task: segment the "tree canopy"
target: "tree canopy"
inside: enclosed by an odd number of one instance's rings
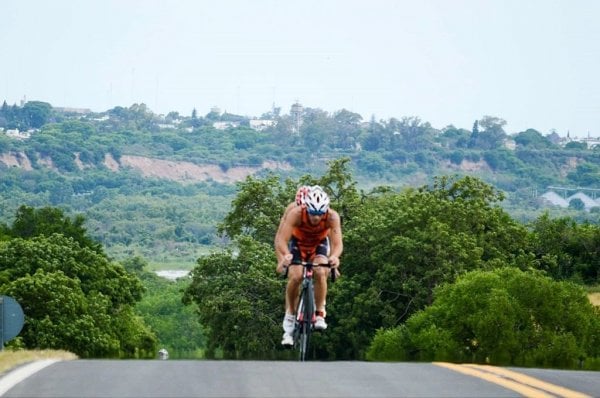
[[[440,286],[451,286],[464,275],[507,268],[515,272],[535,269],[554,277],[557,264],[572,264],[574,259],[580,265],[563,274],[563,278],[576,280],[592,270],[582,266],[595,254],[587,248],[593,244],[598,228],[594,226],[572,230],[573,238],[581,241],[578,246],[566,241],[560,246],[552,245],[562,239],[564,229],[542,219],[531,228],[512,219],[499,204],[505,196],[502,192],[474,177],[444,176],[435,178],[433,183],[417,189],[408,188],[399,192],[381,185],[367,193],[358,191],[344,161],[331,162],[323,177],[281,182],[271,175],[262,180],[250,178],[238,186],[240,190],[220,228],[234,240],[231,250],[199,259],[190,288],[186,290],[186,301],[197,306],[202,324],[208,329],[207,340],[212,352],[222,352],[229,357],[277,357],[281,355],[276,349],[283,303],[283,287],[274,272],[275,264],[272,249],[272,240],[283,209],[292,200],[295,188],[308,180],[321,183],[331,195],[333,207],[342,213],[345,252],[342,257],[341,278],[329,288],[327,308],[331,329],[313,339],[311,357],[323,359],[364,359],[378,330],[388,330],[393,333],[413,316],[434,305]],[[572,255],[560,257],[560,247],[572,247]],[[250,279],[267,291],[256,292]],[[529,283],[547,283],[535,276]],[[246,327],[261,331],[260,337]],[[240,335],[249,336],[248,341],[240,341]],[[565,342],[570,347],[572,340],[567,336]],[[565,294],[569,299],[577,295]]]
[[[438,287],[435,291],[435,300],[432,305],[414,314],[402,325],[396,328],[378,331],[369,349],[368,357],[374,360],[425,360],[464,361],[505,365],[576,368],[587,358],[596,359],[600,354],[600,319],[598,311],[589,301],[583,288],[572,283],[555,281],[539,272],[519,270],[513,267],[505,267],[489,271],[477,270],[460,276],[456,282]]]
[[[28,348],[44,349],[48,348],[69,350],[82,357],[145,357],[154,355],[156,343],[155,335],[134,312],[132,307],[142,298],[143,286],[136,276],[127,272],[121,265],[110,261],[85,234],[80,224],[83,220],[73,221],[63,216],[61,210],[45,208],[39,210],[23,208],[20,214],[26,216],[18,217],[8,230],[10,237],[0,243],[0,292],[13,297],[22,305],[25,315],[25,324],[18,341]],[[66,235],[56,232],[64,228]]]

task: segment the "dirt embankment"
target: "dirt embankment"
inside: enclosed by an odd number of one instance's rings
[[[210,180],[223,183],[231,183],[240,181],[262,169],[277,169],[290,170],[291,166],[287,163],[265,162],[259,167],[234,167],[224,170],[219,166],[211,164],[201,165],[183,161],[175,161],[130,155],[123,155],[118,161],[109,154],[105,154],[104,166],[115,173],[122,169],[129,168],[139,171],[143,176],[167,179],[185,183],[192,183]],[[0,162],[9,167],[18,167],[27,170],[33,170],[30,160],[24,152],[0,153]],[[52,160],[48,158],[38,159],[38,163],[44,167],[55,169]],[[79,169],[89,168],[94,166],[82,162],[77,153],[75,163]]]
[[[240,181],[262,169],[266,168],[271,169],[289,169],[289,165],[265,162],[261,167],[232,167],[226,170],[217,165],[198,165],[190,162],[180,161],[172,161],[159,159],[155,159],[139,156],[125,155],[120,158],[120,167],[129,167],[138,170],[146,177],[152,177],[163,178],[183,182],[196,182],[210,180],[222,183],[228,183]],[[114,166],[114,161],[108,163]]]

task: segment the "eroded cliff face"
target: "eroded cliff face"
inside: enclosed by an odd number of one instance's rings
[[[138,171],[145,177],[161,178],[186,183],[192,183],[210,180],[222,183],[233,183],[244,180],[248,176],[264,169],[281,170],[291,170],[292,168],[288,163],[266,161],[259,167],[234,167],[224,170],[219,166],[214,164],[199,165],[191,162],[169,160],[131,155],[123,155],[118,161],[110,154],[105,154],[103,165],[112,172],[118,172],[123,169],[130,168]],[[8,167],[17,167],[33,171],[32,162],[24,152],[0,153],[0,163]],[[489,165],[483,160],[476,162],[469,161],[465,159],[458,165],[446,162],[440,165],[449,170],[459,170],[465,172],[491,172]],[[563,177],[575,169],[582,160],[572,157],[560,168],[560,172]],[[51,158],[45,157],[39,157],[36,164],[58,171]],[[91,164],[87,164],[81,161],[78,153],[74,153],[75,163],[80,170],[97,166]]]
[[[287,163],[265,162],[259,167],[232,167],[227,170],[223,170],[216,164],[198,165],[190,162],[180,161],[175,161],[130,155],[123,155],[118,161],[110,154],[106,154],[103,163],[106,168],[114,172],[118,172],[123,169],[130,168],[138,171],[145,177],[163,178],[184,183],[188,182],[192,183],[210,180],[223,183],[232,183],[240,181],[262,169],[274,169],[290,170],[291,166]],[[27,170],[33,170],[32,163],[25,153],[21,152],[0,153],[0,162],[9,167],[18,167]],[[57,169],[50,158],[40,158],[37,163],[50,169]],[[79,158],[79,154],[75,154],[75,163],[80,170],[95,166],[83,163]]]

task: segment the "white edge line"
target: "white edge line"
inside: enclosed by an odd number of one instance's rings
[[[47,359],[33,362],[23,366],[21,366],[10,372],[1,378],[0,379],[0,396],[2,396],[9,390],[19,383],[35,373],[48,366],[61,360],[55,359]]]

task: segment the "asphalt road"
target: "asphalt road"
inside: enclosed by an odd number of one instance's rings
[[[75,360],[50,363],[6,390],[3,397],[76,397],[80,398],[119,397],[309,397],[492,397],[496,398],[529,396],[550,397],[600,397],[600,372],[527,369],[459,366],[448,364],[414,363],[331,362],[240,361],[130,360]],[[0,384],[9,379],[9,374],[0,378]],[[499,376],[495,372],[499,370],[507,373]]]

